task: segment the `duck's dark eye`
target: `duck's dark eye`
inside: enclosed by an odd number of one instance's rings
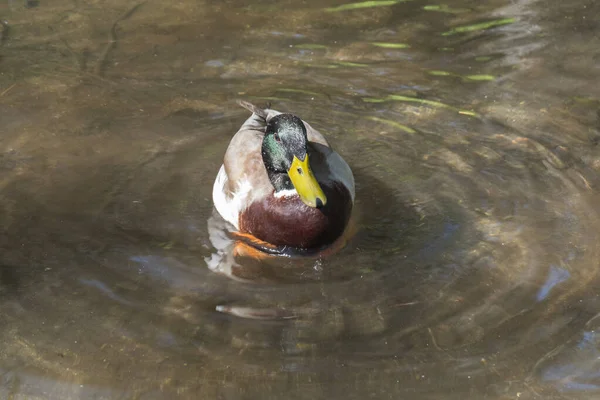
[[[278,142],[282,141],[281,140],[278,134],[276,132],[274,135],[274,139]]]

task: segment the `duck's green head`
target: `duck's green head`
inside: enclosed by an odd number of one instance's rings
[[[270,179],[276,191],[290,190],[295,188],[303,202],[309,206],[319,208],[325,205],[327,201],[326,197],[315,177],[310,167],[309,158],[307,150],[307,135],[306,128],[301,119],[291,114],[279,114],[268,121],[262,145],[262,157]]]

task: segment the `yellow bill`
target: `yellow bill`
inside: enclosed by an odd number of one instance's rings
[[[324,206],[328,202],[324,193],[312,172],[309,165],[309,158],[307,153],[304,161],[300,161],[296,156],[294,156],[291,167],[288,171],[288,174],[292,182],[302,201],[308,206],[318,208]]]

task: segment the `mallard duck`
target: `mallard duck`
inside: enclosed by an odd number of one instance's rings
[[[335,242],[343,233],[349,221],[355,197],[354,178],[351,169],[338,153],[332,150],[326,139],[307,123],[293,114],[280,112],[269,108],[263,109],[241,100],[239,105],[253,112],[232,139],[225,153],[224,162],[219,171],[213,186],[213,202],[218,213],[238,231],[239,236],[254,247],[272,253],[287,254],[291,252],[323,249]]]

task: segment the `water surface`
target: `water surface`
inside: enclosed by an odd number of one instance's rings
[[[349,4],[339,0],[313,1],[136,2],[10,1],[0,7],[3,26],[0,50],[0,340],[0,397],[11,399],[517,399],[587,399],[600,395],[599,354],[600,158],[598,112],[600,105],[599,5],[592,1],[450,1],[440,5],[419,0]],[[230,269],[211,270],[206,262],[215,252],[209,236],[212,185],[229,140],[249,114],[234,103],[240,98],[299,115],[324,133],[355,171],[358,232],[343,251],[322,260],[239,261]]]

